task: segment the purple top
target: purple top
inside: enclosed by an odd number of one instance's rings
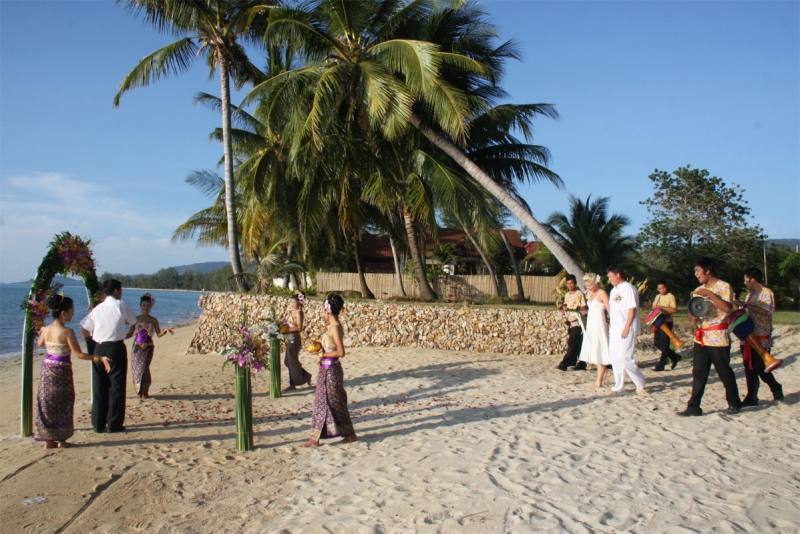
[[[142,344],[153,344],[153,340],[151,336],[145,328],[141,328],[136,331],[135,343]]]

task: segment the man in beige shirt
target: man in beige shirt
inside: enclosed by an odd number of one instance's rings
[[[667,285],[662,279],[657,282],[658,294],[653,301],[645,304],[651,309],[660,308],[665,319],[665,323],[670,330],[674,330],[674,325],[672,317],[677,311],[677,307],[676,300],[673,294],[669,293]],[[671,341],[665,332],[659,328],[653,327],[654,337],[654,343],[657,349],[661,351],[661,356],[659,361],[654,368],[655,371],[663,371],[668,359],[672,361],[671,369],[675,369],[678,363],[682,358],[671,349],[670,345]]]

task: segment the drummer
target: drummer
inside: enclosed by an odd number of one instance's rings
[[[694,275],[701,284],[692,294],[705,298],[709,303],[709,310],[701,317],[696,317],[689,312],[689,318],[697,329],[695,333],[695,343],[693,349],[693,381],[691,395],[686,410],[677,413],[681,416],[701,416],[703,412],[700,406],[712,363],[724,386],[728,405],[727,411],[731,414],[738,414],[742,408],[735,375],[730,365],[730,340],[727,321],[727,315],[733,308],[732,302],[733,298],[732,288],[729,284],[716,277],[714,261],[709,258],[701,258],[694,263]]]
[[[773,292],[762,285],[762,271],[757,268],[750,268],[744,275],[744,283],[748,290],[747,298],[743,301],[735,299],[734,304],[738,309],[746,309],[755,326],[755,334],[765,349],[770,350],[772,343],[772,319],[775,309],[775,298]],[[758,402],[759,378],[768,385],[776,402],[782,401],[784,396],[781,384],[777,382],[773,373],[766,373],[763,360],[756,355],[748,343],[742,343],[741,347],[744,363],[744,367],[747,386],[747,393],[742,402],[742,406],[756,406]]]
[[[670,330],[674,330],[672,315],[677,312],[676,298],[669,291],[665,281],[659,280],[657,283],[658,294],[652,302],[644,303],[648,308],[653,309],[659,308],[664,316],[665,323]],[[660,361],[654,367],[654,371],[663,371],[668,359],[672,362],[671,369],[675,369],[678,363],[682,358],[671,349],[670,345],[671,341],[669,337],[661,328],[653,327],[654,337],[654,343],[661,353]]]

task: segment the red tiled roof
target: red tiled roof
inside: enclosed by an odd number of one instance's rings
[[[388,236],[366,233],[362,235],[362,255],[366,261],[375,260],[392,260],[391,246]],[[438,231],[439,235],[439,242],[443,244],[452,243],[458,247],[462,245],[467,238],[463,229],[440,228]],[[514,251],[515,257],[522,258],[526,256],[527,245],[523,244],[519,232],[513,229],[503,229]],[[428,239],[425,244],[426,254],[435,246],[435,241]],[[473,251],[470,250],[471,254],[476,255]]]

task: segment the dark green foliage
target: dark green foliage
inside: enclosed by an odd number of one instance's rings
[[[709,174],[707,170],[692,169],[688,165],[671,173],[657,170],[649,176],[655,188],[653,195],[640,203],[647,207],[650,218],[639,234],[643,263],[649,267],[649,275],[666,279],[679,302],[688,301],[689,294],[698,284],[693,274],[693,262],[700,257],[706,256],[715,260],[717,275],[722,279],[738,287],[746,269],[755,266],[763,266],[762,240],[766,237],[758,225],[750,226],[751,216],[743,190],[736,183],[729,188],[722,179]]]
[[[568,215],[558,212],[551,214],[546,223],[548,230],[586,272],[592,272],[605,276],[605,269],[613,264],[621,264],[634,274],[638,274],[633,256],[635,249],[635,238],[624,235],[624,230],[630,223],[627,216],[620,214],[608,214],[609,197],[602,197],[592,200],[590,195],[585,202],[571,194],[569,200],[570,210]]]

